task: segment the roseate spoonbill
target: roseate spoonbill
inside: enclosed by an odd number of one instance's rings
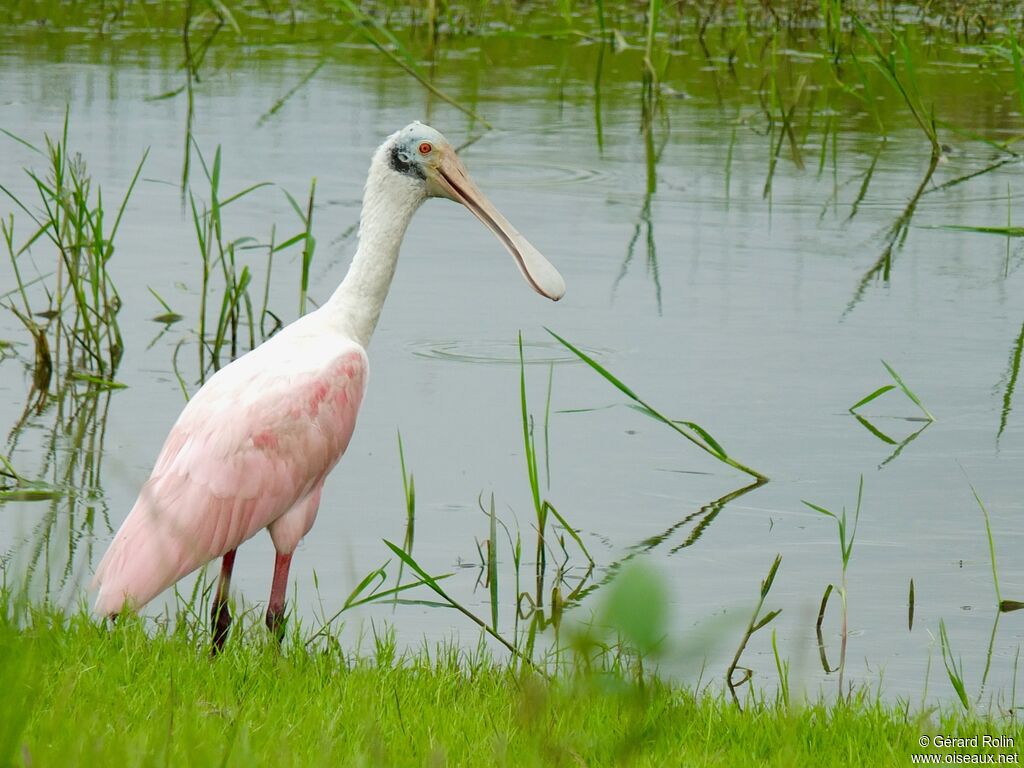
[[[189,401],[169,433],[150,476],[99,565],[93,584],[100,586],[94,610],[100,616],[115,616],[124,609],[137,610],[185,575],[221,556],[220,578],[211,613],[214,652],[223,646],[231,621],[227,601],[236,548],[265,527],[269,532],[277,554],[265,623],[279,639],[283,636],[285,591],[293,551],[312,526],[319,507],[324,480],[348,446],[366,385],[368,368],[365,349],[373,333],[393,277],[401,242],[412,216],[428,197],[442,197],[464,204],[503,244],[532,288],[556,302],[566,290],[559,272],[500,214],[475,185],[449,142],[437,131],[417,121],[391,135],[374,153],[365,187],[357,250],[344,280],[324,305],[294,322],[261,345],[215,373]]]

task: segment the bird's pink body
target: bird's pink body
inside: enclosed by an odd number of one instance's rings
[[[100,586],[94,610],[104,617],[139,608],[188,573],[222,555],[221,576],[211,611],[215,652],[222,647],[230,624],[228,596],[236,548],[263,528],[268,528],[277,554],[266,622],[280,640],[284,621],[284,600],[291,555],[317,516],[324,479],[348,447],[365,389],[368,369],[365,350],[377,324],[396,266],[400,245],[413,214],[428,197],[445,197],[463,204],[499,237],[534,290],[555,301],[564,294],[564,282],[555,268],[512,227],[475,186],[449,143],[434,129],[415,122],[389,137],[378,149],[371,162],[360,219],[359,246],[344,280],[324,306],[292,323],[262,345],[220,370],[193,396],[171,430],[149,478],[98,567],[94,584]]]
[[[268,528],[278,553],[290,554],[315,521],[324,478],[345,451],[354,429],[367,378],[367,358],[361,346],[343,337],[333,340],[306,335],[298,325],[286,329],[257,349],[215,374],[187,405],[167,437],[151,475],[100,564],[95,577],[100,586],[95,611],[103,616],[118,612],[127,604],[138,608],[194,569],[232,550],[264,528]]]

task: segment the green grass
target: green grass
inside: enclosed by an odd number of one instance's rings
[[[845,505],[839,515],[823,507],[807,501],[802,502],[809,508],[834,520],[836,524],[842,565],[840,585],[838,591],[841,601],[841,645],[839,662],[836,668],[838,675],[837,683],[839,696],[844,696],[843,681],[846,664],[846,657],[849,634],[848,629],[848,568],[858,527],[863,496],[863,476],[861,476],[858,491],[857,501],[852,521],[852,527],[850,526]],[[826,587],[822,600],[816,626],[819,647],[825,672],[831,671],[826,661],[824,642],[822,638],[821,628],[829,596],[834,587],[831,583]]]
[[[726,674],[726,684],[734,701],[739,707],[739,699],[736,691],[737,687],[748,683],[752,680],[754,672],[749,668],[739,666],[740,659],[752,635],[770,623],[781,613],[783,609],[775,609],[761,617],[761,610],[773,584],[775,576],[782,561],[782,555],[776,555],[767,575],[761,584],[759,600],[750,619],[743,637]],[[788,676],[782,672],[789,667],[780,662],[775,635],[773,631],[773,648],[780,676],[780,682],[784,701],[789,701],[788,688]],[[737,680],[735,673],[742,668],[742,676]]]
[[[841,705],[814,703],[788,708],[780,701],[749,696],[745,713],[720,694],[702,694],[647,676],[641,683],[607,663],[599,672],[546,679],[532,672],[515,672],[481,652],[466,654],[444,646],[397,658],[389,635],[377,635],[370,650],[357,658],[328,642],[312,651],[288,642],[280,653],[258,627],[229,643],[225,654],[212,661],[186,628],[146,633],[137,620],[107,630],[80,613],[69,617],[39,609],[20,631],[8,619],[0,623],[0,680],[8,693],[0,707],[0,762],[6,765],[240,765],[526,765],[699,765],[906,765],[922,734],[1008,733],[1021,744],[1022,726],[949,711],[915,714],[897,705],[888,706],[864,693]]]

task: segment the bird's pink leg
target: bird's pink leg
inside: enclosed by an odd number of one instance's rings
[[[289,569],[292,557],[292,553],[284,554],[277,552],[275,560],[275,566],[270,597],[266,617],[266,624],[280,643],[283,639],[285,624],[285,601]]]
[[[223,555],[221,571],[216,594],[211,611],[212,632],[213,638],[211,650],[211,655],[215,655],[223,649],[232,619],[228,606],[228,600],[231,576],[235,559],[236,550],[232,549]]]

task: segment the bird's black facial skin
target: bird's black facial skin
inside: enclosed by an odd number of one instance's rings
[[[419,165],[411,161],[412,154],[401,145],[396,143],[392,148],[390,155],[390,167],[396,172],[425,181],[426,177]]]

